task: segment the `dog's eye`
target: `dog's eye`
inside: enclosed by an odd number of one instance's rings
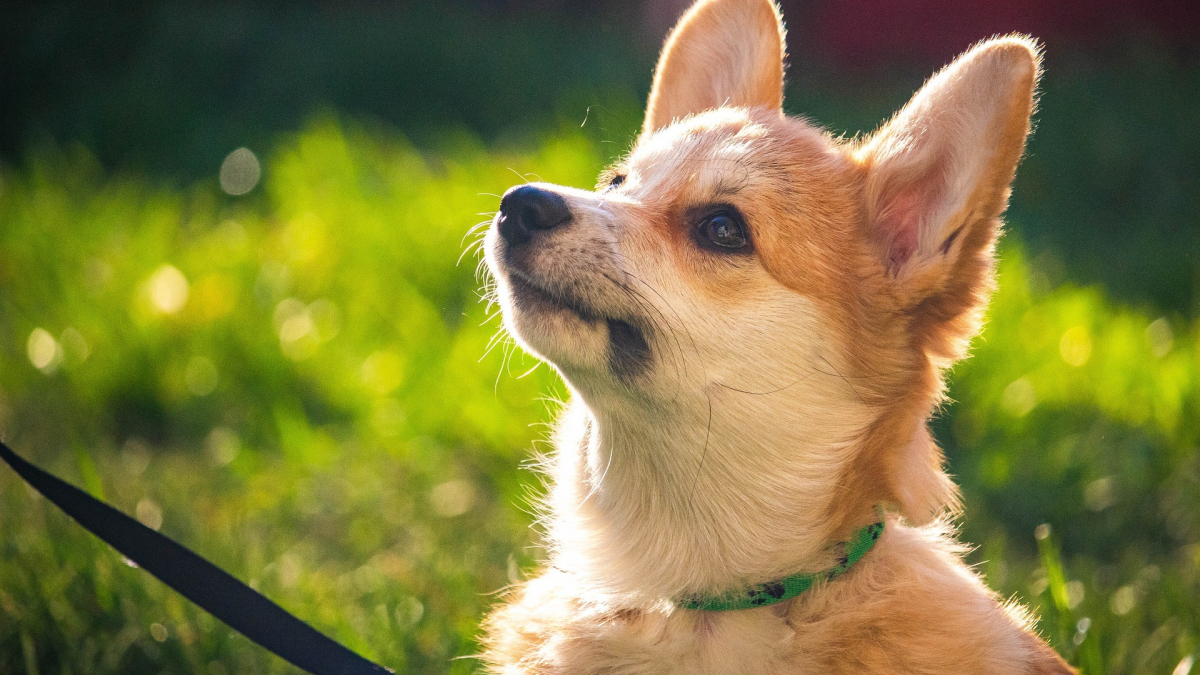
[[[626,176],[627,175],[618,173],[612,176],[608,183],[607,188],[609,190],[617,188],[625,182]]]
[[[736,217],[728,213],[721,212],[712,215],[702,220],[699,227],[702,235],[713,244],[724,249],[739,249],[747,246],[747,239],[743,225]]]

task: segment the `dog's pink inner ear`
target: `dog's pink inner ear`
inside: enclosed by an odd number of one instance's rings
[[[866,203],[870,231],[882,255],[881,261],[892,276],[905,279],[918,270],[941,266],[962,258],[966,241],[979,250],[964,255],[991,255],[982,249],[994,240],[1015,168],[1024,148],[1038,69],[1037,52],[1030,40],[1009,37],[982,43],[933,77],[896,116],[855,150],[866,171]],[[971,289],[943,289],[970,294]]]
[[[897,162],[903,166],[890,166],[892,174],[885,181],[876,205],[875,236],[882,249],[888,271],[895,275],[918,253],[932,248],[939,229],[938,217],[944,217],[948,191],[945,153],[935,148],[928,148],[922,161],[913,163]]]
[[[877,236],[881,241],[889,272],[894,274],[906,264],[918,249],[921,225],[930,207],[933,192],[924,184],[915,184],[900,190],[883,204],[876,222]]]

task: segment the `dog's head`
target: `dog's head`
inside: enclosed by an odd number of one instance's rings
[[[603,173],[594,192],[536,182],[507,191],[485,245],[506,327],[524,347],[554,364],[595,415],[614,419],[616,427],[700,427],[707,451],[725,452],[714,470],[757,472],[788,457],[758,458],[756,449],[781,438],[797,450],[795,459],[827,477],[814,506],[856,509],[887,500],[920,521],[953,498],[936,450],[923,425],[941,393],[941,369],[964,354],[992,285],[993,249],[1014,172],[1029,128],[1040,55],[1032,40],[1011,36],[981,43],[934,76],[896,116],[866,138],[840,139],[782,112],[784,35],[778,11],[770,0],[702,0],[686,14],[666,44],[658,66],[641,136],[627,157]]]

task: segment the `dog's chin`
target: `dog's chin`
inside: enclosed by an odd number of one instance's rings
[[[631,379],[645,371],[650,362],[650,349],[643,330],[628,320],[610,317],[576,299],[554,293],[518,274],[511,274],[499,284],[505,326],[524,348],[554,365],[570,379],[583,378],[593,380],[598,377],[605,380],[614,378],[628,384]]]

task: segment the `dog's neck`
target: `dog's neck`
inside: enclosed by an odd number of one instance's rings
[[[855,450],[854,443],[865,423],[854,413],[824,420],[804,419],[803,406],[775,406],[757,418],[753,406],[737,405],[720,391],[709,391],[700,404],[673,403],[655,407],[614,402],[594,412],[577,398],[560,419],[554,460],[549,533],[556,567],[575,573],[595,589],[642,603],[691,594],[717,593],[831,565],[834,555],[829,546],[841,533],[827,515],[831,501],[839,497],[837,480]],[[872,503],[863,503],[859,526],[873,518]]]

